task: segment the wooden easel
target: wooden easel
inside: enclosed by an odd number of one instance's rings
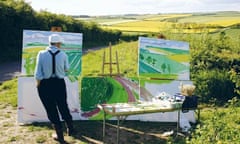
[[[118,58],[118,54],[116,50],[116,56],[115,54],[116,58],[116,62],[113,62],[112,59],[112,52],[111,41],[109,44],[109,62],[106,62],[106,54],[104,50],[103,57],[102,70],[102,74],[99,75],[104,76],[111,76],[109,77],[115,76],[119,76],[120,74],[119,65]],[[105,66],[108,65],[109,65],[109,73],[105,73]],[[116,65],[117,69],[117,73],[113,73],[113,65]]]

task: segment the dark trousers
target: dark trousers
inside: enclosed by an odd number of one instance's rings
[[[64,79],[52,78],[48,79],[45,79],[41,80],[40,84],[38,87],[38,93],[44,107],[47,113],[48,118],[52,124],[61,126],[61,123],[58,111],[59,111],[63,120],[67,121],[71,121],[72,119],[72,117],[69,110],[67,102],[66,85]]]

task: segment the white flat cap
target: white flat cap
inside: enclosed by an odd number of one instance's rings
[[[49,36],[49,43],[63,43],[63,38],[59,35],[57,34],[53,34]]]

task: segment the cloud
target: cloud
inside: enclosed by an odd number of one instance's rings
[[[232,4],[239,4],[240,2],[240,0],[200,0],[204,3],[207,4],[225,4],[223,5],[227,4],[225,5]]]

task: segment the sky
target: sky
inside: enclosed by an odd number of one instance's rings
[[[85,15],[94,16],[107,15],[128,14],[146,14],[169,13],[173,13],[196,12],[205,12],[228,11],[240,11],[240,0],[24,0],[32,6],[34,10],[38,11],[43,10],[58,14],[73,15]]]

